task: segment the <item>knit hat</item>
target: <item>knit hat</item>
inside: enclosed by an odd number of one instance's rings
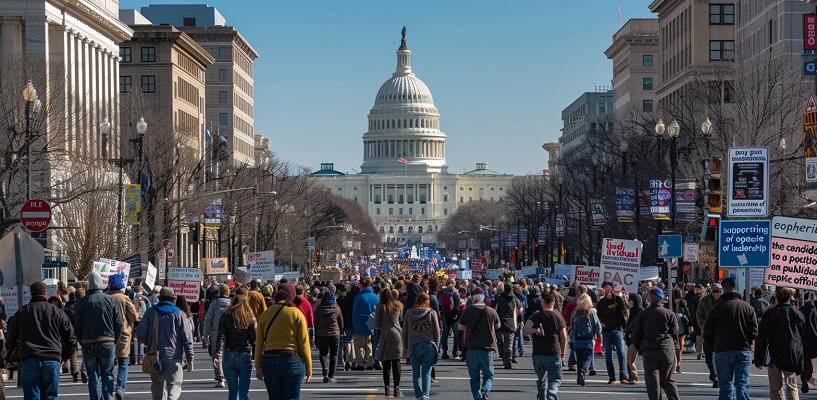
[[[328,292],[323,294],[323,296],[321,304],[325,304],[330,305],[336,304],[336,298],[334,294],[330,292]]]
[[[108,280],[109,288],[112,290],[120,290],[125,288],[125,281],[124,283],[125,278],[124,273],[121,272],[116,274],[109,276]]]
[[[279,286],[274,299],[274,302],[285,301],[288,306],[295,306],[294,301],[296,294],[295,287],[290,283],[284,283]]]

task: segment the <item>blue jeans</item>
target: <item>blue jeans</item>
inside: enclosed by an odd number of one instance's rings
[[[437,349],[434,343],[427,341],[414,344],[412,349],[411,362],[413,374],[413,382],[415,397],[419,399],[424,396],[430,397],[431,374],[431,370],[437,355]]]
[[[713,359],[719,383],[719,399],[724,399],[749,400],[749,371],[752,360],[752,352],[738,350],[715,353]]]
[[[93,400],[112,400],[115,389],[115,384],[113,371],[114,367],[114,343],[105,343],[103,344],[82,345],[83,360],[88,376],[89,399]]]
[[[626,364],[626,360],[625,347],[623,337],[623,332],[620,330],[614,330],[612,331],[603,331],[602,334],[603,347],[605,353],[608,376],[610,380],[615,380],[615,367],[613,361],[612,346],[615,346],[619,367],[619,380],[629,380],[629,373]]]
[[[248,400],[248,393],[250,386],[250,382],[252,370],[252,358],[250,353],[246,352],[237,352],[225,351],[222,358],[223,370],[228,389],[228,400]]]
[[[458,354],[459,344],[460,338],[458,324],[456,322],[452,325],[448,325],[448,323],[444,321],[442,334],[443,336],[441,346],[443,354],[447,354],[448,350],[448,342],[449,332],[453,333],[453,345],[452,354],[455,358]]]
[[[33,399],[52,400],[57,399],[59,382],[60,364],[58,361],[44,360],[30,358],[21,362],[20,366],[19,377],[23,391],[25,400]]]
[[[523,343],[524,343],[523,338],[521,326],[515,333],[513,341],[513,355],[515,359],[518,356],[522,356],[524,352]]]
[[[117,368],[117,372],[115,386],[115,390],[118,390],[124,393],[126,390],[126,386],[128,375],[129,358],[116,358]]]
[[[537,400],[556,400],[558,389],[562,380],[562,373],[561,358],[556,356],[533,355],[533,364],[535,372],[537,375]]]
[[[591,368],[591,362],[593,358],[593,348],[588,348],[584,347],[582,348],[574,348],[575,355],[577,362],[577,369],[579,373],[583,372],[586,374]]]
[[[264,355],[262,359],[262,370],[265,384],[270,400],[296,400],[300,399],[300,390],[302,381],[305,375],[305,369],[302,361],[298,358],[275,355]]]
[[[379,346],[379,343],[381,332],[378,328],[374,333],[372,337],[372,356],[375,363],[377,363],[377,358]]]
[[[493,356],[493,351],[489,351],[469,349],[466,354],[466,362],[470,379],[470,383],[472,394],[475,399],[482,399],[484,395],[488,395],[491,389],[494,375]],[[482,381],[480,378],[480,373],[482,373]]]

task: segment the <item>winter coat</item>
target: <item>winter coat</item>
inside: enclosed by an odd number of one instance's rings
[[[122,332],[123,323],[120,308],[112,297],[102,292],[103,287],[102,280],[98,273],[92,272],[88,279],[88,290],[87,295],[77,301],[76,305],[73,328],[79,344],[116,343]]]
[[[405,321],[402,330],[402,341],[408,357],[411,357],[414,345],[421,342],[432,342],[437,349],[439,349],[441,332],[439,318],[437,312],[429,308],[414,308],[405,313]]]
[[[704,325],[703,335],[705,340],[714,342],[714,353],[728,351],[751,351],[752,343],[758,335],[758,326],[754,309],[744,301],[739,293],[733,292],[724,292],[715,306],[711,309]]]
[[[813,301],[807,301],[800,310],[804,317],[805,323],[802,338],[805,360],[809,360],[817,357],[817,308]]]
[[[348,295],[344,295],[336,298],[336,304],[340,309],[343,322],[343,329],[353,329],[353,322],[352,315],[354,298]]]
[[[205,335],[210,335],[210,344],[214,346],[217,339],[219,322],[224,312],[230,305],[231,299],[227,297],[220,297],[212,302],[205,316],[203,331]]]
[[[119,339],[116,343],[115,350],[115,358],[129,358],[133,333],[134,323],[136,322],[137,318],[136,310],[130,298],[120,291],[115,291],[110,294],[111,296],[119,307],[122,318],[122,332]]]
[[[600,322],[604,324],[603,331],[623,330],[626,325],[627,320],[625,316],[626,311],[626,307],[623,300],[618,295],[613,295],[611,299],[609,299],[605,296],[598,302],[597,309],[598,315]]]
[[[631,310],[630,308],[628,317],[627,324],[624,330],[624,341],[627,346],[632,345],[632,330],[634,322],[638,316],[638,314],[644,310],[641,305],[641,301],[637,302]]]
[[[401,359],[403,354],[403,345],[401,327],[399,320],[403,308],[395,307],[391,315],[386,315],[382,305],[378,305],[376,308],[374,327],[380,330],[380,339],[377,357],[377,361],[396,360]]]
[[[367,324],[370,314],[374,313],[379,300],[377,296],[373,292],[371,287],[364,287],[355,298],[353,306],[353,311],[352,315],[355,334],[368,335],[373,335],[373,330],[369,329]]]
[[[570,321],[573,313],[578,304],[577,298],[569,296],[565,299],[564,306],[562,313],[563,319],[565,320],[567,329],[572,325]]]
[[[145,344],[147,350],[150,344],[149,340],[153,341],[153,318],[159,318],[159,333],[158,354],[160,358],[166,358],[180,361],[184,358],[190,362],[194,360],[192,333],[188,324],[186,315],[170,301],[160,301],[154,306],[147,310],[142,320],[136,329],[136,335],[139,341]]]
[[[716,302],[714,298],[711,293],[700,299],[696,311],[696,321],[701,332],[703,332],[703,327],[705,326],[705,322],[711,310],[714,306]]]
[[[235,325],[233,314],[224,313],[219,321],[218,328],[218,333],[215,348],[215,353],[220,358],[224,351],[249,353],[254,354],[253,350],[256,342],[257,322],[254,318],[246,329],[238,329]]]
[[[789,304],[779,304],[765,313],[758,330],[757,340],[755,344],[754,361],[755,366],[765,366],[767,349],[770,357],[770,364],[783,371],[794,372],[798,375],[802,374],[803,369],[804,357],[802,337],[804,332],[806,323],[804,315],[798,310]]]
[[[315,336],[324,337],[334,337],[341,336],[344,328],[344,320],[340,309],[337,304],[320,304],[315,308],[314,320],[315,324],[314,331]]]
[[[496,331],[503,332],[514,332],[518,329],[519,314],[519,310],[522,306],[522,304],[517,297],[512,294],[504,293],[500,296],[499,296],[496,302],[497,304],[496,310],[501,322],[501,327]]]
[[[297,296],[294,300],[296,307],[300,309],[304,316],[307,323],[307,327],[310,328],[314,327],[314,320],[313,309],[311,304],[305,297],[301,296]]]
[[[267,306],[263,296],[260,292],[252,290],[248,294],[248,298],[250,307],[254,314],[256,319],[258,319],[262,313],[266,310]]]
[[[29,303],[25,305],[9,320],[6,346],[11,351],[19,346],[19,354],[22,360],[34,358],[39,360],[62,361],[62,354],[71,354],[62,350],[74,347],[76,342],[73,330],[66,313],[52,304],[48,303],[44,296],[33,296]]]

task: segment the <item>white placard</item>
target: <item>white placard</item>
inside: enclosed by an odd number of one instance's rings
[[[247,254],[247,259],[249,267],[249,271],[252,279],[259,279],[263,282],[275,279],[274,256],[274,252],[270,250],[271,251],[265,251]]]
[[[642,242],[635,240],[625,240],[621,239],[605,238],[603,242],[601,257],[600,267],[602,271],[601,276],[601,282],[611,282],[615,291],[621,291],[622,289],[629,293],[633,293],[638,290],[639,280],[639,270],[642,253]]]
[[[168,280],[181,281],[185,281],[202,282],[202,270],[198,268],[169,267],[168,270]]]
[[[728,162],[729,168],[727,202],[727,215],[735,217],[764,217],[768,215],[769,169],[768,149],[764,148],[730,148]]]
[[[144,283],[145,283],[145,287],[143,289],[150,291],[155,286],[155,282],[157,270],[155,266],[149,261],[148,265],[147,272]]]
[[[653,281],[659,279],[659,270],[658,266],[645,266],[641,268],[639,274],[639,281]]]
[[[698,262],[699,247],[699,243],[684,243],[684,261],[689,262]]]
[[[574,274],[575,280],[580,284],[587,284],[599,286],[600,282],[600,275],[601,269],[597,266],[575,265]]]

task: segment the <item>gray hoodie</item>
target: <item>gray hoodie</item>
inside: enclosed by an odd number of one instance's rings
[[[216,302],[212,303],[205,316],[204,327],[204,332],[211,335],[211,339],[214,344],[218,331],[219,322],[223,313],[230,305],[231,299],[227,297],[219,297]]]
[[[413,348],[416,343],[425,342],[432,342],[438,349],[440,344],[440,321],[437,312],[429,308],[412,308],[405,314],[405,321],[402,328],[403,332],[402,336],[403,342],[403,348],[407,350],[407,354],[410,358]]]

